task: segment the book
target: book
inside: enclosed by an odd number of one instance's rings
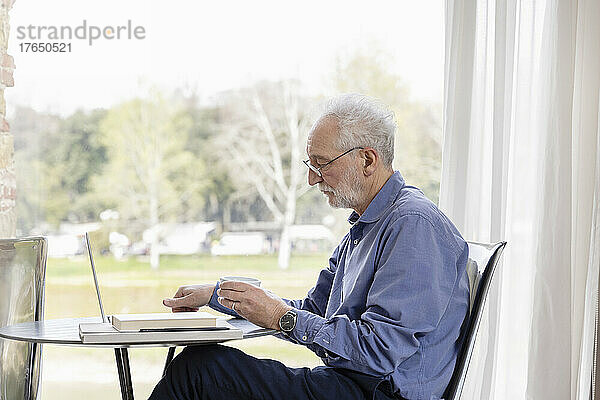
[[[151,343],[199,343],[206,342],[213,343],[243,338],[243,333],[241,329],[234,328],[224,320],[218,320],[216,326],[211,327],[185,328],[147,328],[152,331],[119,331],[110,323],[81,323],[79,326],[79,335],[83,343],[88,344],[128,344]]]
[[[159,313],[137,314],[118,314],[111,317],[112,324],[118,331],[139,331],[143,329],[183,328],[215,327],[216,323],[217,317],[211,314],[204,312],[182,312],[180,313]]]

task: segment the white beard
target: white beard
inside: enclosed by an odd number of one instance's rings
[[[335,208],[355,208],[361,204],[364,193],[364,184],[361,180],[357,170],[352,168],[348,168],[340,180],[340,184],[336,190],[324,182],[319,182],[319,188],[328,198],[329,205]],[[325,193],[329,191],[329,195]]]

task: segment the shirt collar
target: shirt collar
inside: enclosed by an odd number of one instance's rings
[[[372,223],[378,220],[386,209],[388,208],[397,197],[399,192],[405,185],[404,179],[399,171],[395,171],[379,191],[370,203],[364,213],[360,215],[353,210],[347,221],[351,224],[355,224],[357,222]]]

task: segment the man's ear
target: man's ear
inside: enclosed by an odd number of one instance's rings
[[[363,164],[363,172],[365,176],[369,176],[373,174],[376,170],[380,161],[378,154],[373,148],[368,147],[361,150],[363,156],[361,161]]]

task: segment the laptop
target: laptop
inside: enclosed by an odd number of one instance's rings
[[[103,323],[113,323],[112,318],[106,316],[104,311],[102,299],[100,292],[95,265],[88,232],[86,232],[85,235],[86,245],[93,275],[96,293]],[[151,329],[139,329],[140,332],[157,330],[158,331],[170,330],[171,331],[196,331],[219,330],[224,330],[229,329],[228,327],[218,326],[196,327],[170,327]],[[148,314],[140,314],[140,316],[148,318]],[[199,316],[207,313],[192,313]],[[183,313],[180,315],[187,314],[193,314],[191,313]],[[185,319],[185,315],[183,318],[179,318],[178,320]],[[137,316],[139,314],[132,314]],[[162,313],[158,314],[162,316]]]
[[[105,314],[102,299],[100,292],[95,265],[88,233],[86,231],[85,238],[91,267],[102,320],[102,323],[81,323],[79,327],[80,337],[83,343],[95,344],[126,343],[130,344],[137,343],[158,343],[165,342],[169,343],[182,342],[196,342],[203,341],[211,343],[243,338],[243,329],[233,326],[223,320],[219,321],[216,327],[197,328],[189,329],[184,328],[150,329],[137,332],[119,332],[113,327],[109,318]]]

